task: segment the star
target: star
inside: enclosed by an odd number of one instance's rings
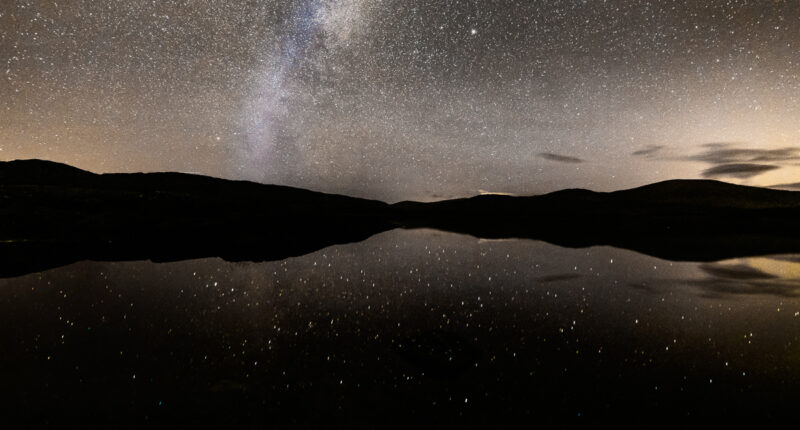
[[[38,7],[15,1],[0,13],[0,45],[4,54],[0,74],[0,136],[3,159],[46,158],[98,172],[133,171],[190,171],[212,176],[277,184],[388,201],[467,197],[483,191],[528,195],[575,187],[611,191],[678,177],[697,178],[720,173],[720,166],[698,164],[694,157],[708,152],[707,143],[729,143],[730,149],[766,151],[789,147],[800,141],[800,80],[800,33],[787,31],[787,17],[796,16],[797,1],[749,2],[676,0],[669,2],[614,0],[598,2],[534,2],[321,0],[251,1],[195,0],[191,3],[97,0]],[[798,183],[800,167],[794,158],[759,163],[770,167],[746,176],[722,171],[726,180],[760,186]]]

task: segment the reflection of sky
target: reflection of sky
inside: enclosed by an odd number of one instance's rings
[[[87,381],[98,371],[108,383],[130,384],[133,374],[149,377],[155,394],[164,389],[167,403],[184,401],[187,381],[202,381],[217,390],[282,395],[288,383],[301,399],[326,394],[328,404],[364,400],[363,396],[410,395],[404,402],[452,402],[456,409],[492,406],[497,398],[518,412],[537,407],[523,397],[503,398],[504,392],[537,392],[556,403],[566,400],[547,413],[573,413],[572,408],[600,407],[586,396],[639,401],[642,397],[674,407],[699,408],[738,395],[728,407],[748,400],[756,411],[773,401],[780,403],[771,385],[777,377],[789,383],[800,380],[795,365],[797,355],[785,350],[795,339],[800,299],[773,284],[787,280],[795,289],[799,263],[791,257],[742,259],[715,264],[671,263],[628,251],[604,247],[566,249],[534,241],[490,241],[427,230],[394,230],[356,244],[335,246],[300,257],[270,263],[228,263],[213,259],[171,263],[84,263],[0,282],[0,325],[18,334],[6,338],[3,368],[17,368],[21,375],[42,372],[47,362],[77,371]],[[92,364],[88,357],[112,357]],[[27,390],[37,390],[36,379]],[[343,390],[346,397],[330,396]]]
[[[694,284],[704,290],[711,295],[745,294],[754,295],[772,295],[788,297],[797,297],[800,293],[800,264],[790,256],[779,256],[775,257],[756,257],[735,259],[717,263],[699,265],[700,269],[705,272],[706,277],[694,280]]]

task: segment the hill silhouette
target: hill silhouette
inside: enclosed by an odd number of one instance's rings
[[[745,256],[800,252],[800,228],[796,221],[800,215],[800,193],[744,186],[709,180],[670,180],[633,189],[607,193],[576,189],[563,190],[539,196],[520,197],[500,195],[483,195],[470,198],[431,203],[404,202],[394,205],[404,212],[405,227],[429,227],[469,234],[483,238],[527,238],[541,240],[565,247],[582,247],[605,245],[628,249],[665,259],[679,261],[712,261]]]
[[[380,202],[326,194],[288,187],[225,180],[197,175],[173,173],[95,174],[57,163],[37,160],[0,162],[0,252],[0,276],[12,276],[84,260],[141,260],[168,261],[217,256],[232,261],[249,260],[256,261],[280,259],[305,254],[332,244],[359,241],[392,226],[386,225],[389,204]]]
[[[433,228],[487,238],[530,238],[570,247],[606,245],[629,249],[670,260],[709,261],[742,256],[800,252],[800,192],[742,186],[708,180],[670,180],[633,189],[606,193],[575,189],[528,197],[488,195],[429,203],[403,202],[390,205],[382,202],[314,192],[302,189],[178,173],[95,174],[63,164],[40,160],[0,161],[0,276],[15,276],[84,260],[139,260],[168,261],[217,256],[232,261],[266,261],[300,255],[335,244],[359,241],[377,233],[394,228]]]

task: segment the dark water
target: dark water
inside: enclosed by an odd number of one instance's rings
[[[3,342],[0,357],[4,415],[52,424],[75,418],[88,422],[214,424],[243,426],[299,425],[378,426],[407,423],[462,423],[495,425],[499,422],[615,418],[776,417],[792,414],[800,394],[800,258],[791,256],[763,257],[713,263],[673,263],[614,248],[565,249],[535,241],[489,241],[429,230],[394,230],[357,244],[330,247],[306,256],[268,263],[231,263],[213,259],[157,264],[147,262],[113,263],[85,262],[36,274],[0,280],[0,328]]]

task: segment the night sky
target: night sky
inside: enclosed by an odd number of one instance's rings
[[[752,185],[798,184],[800,173],[800,1],[681,1],[297,0],[293,1],[153,0],[0,0],[0,160],[43,157],[97,172],[180,171],[290,185],[389,201],[408,199],[430,200],[490,192],[533,194],[569,187],[614,190],[672,178],[711,178]]]

